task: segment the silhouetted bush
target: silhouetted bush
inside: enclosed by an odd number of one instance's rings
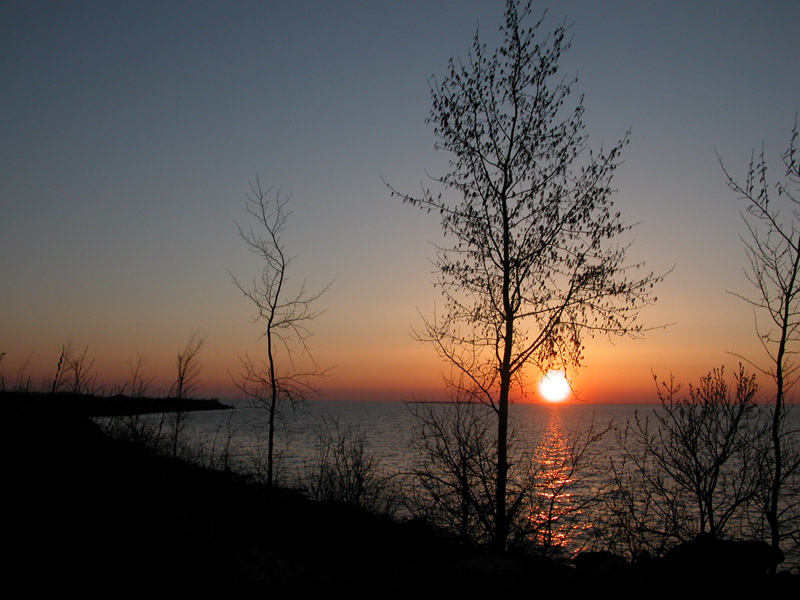
[[[707,533],[715,537],[730,534],[748,535],[753,533],[741,528],[745,515],[752,510],[764,481],[764,455],[762,447],[768,439],[754,398],[757,388],[754,375],[748,375],[742,366],[728,385],[723,368],[715,369],[701,379],[697,387],[689,385],[688,395],[680,394],[680,387],[673,380],[658,387],[660,406],[650,414],[637,411],[634,419],[617,433],[621,457],[610,462],[613,485],[605,503],[606,518],[596,532],[607,548],[634,556],[645,549],[658,556],[673,544],[694,539],[700,533]]]
[[[322,425],[316,429],[316,462],[306,466],[302,484],[312,498],[319,500],[344,502],[359,508],[390,515],[395,514],[400,503],[399,491],[392,476],[386,474],[374,454],[369,450],[365,433],[359,425],[342,426],[338,419],[324,419]]]

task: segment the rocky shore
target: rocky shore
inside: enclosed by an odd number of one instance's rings
[[[4,484],[6,533],[5,588],[21,587],[27,594],[77,591],[115,596],[145,593],[224,593],[236,596],[269,593],[271,597],[306,596],[323,598],[494,597],[518,593],[595,594],[604,590],[618,597],[669,597],[692,590],[718,595],[734,591],[764,594],[796,594],[800,589],[800,575],[787,573],[767,577],[763,546],[721,546],[714,541],[699,540],[660,560],[641,557],[634,565],[607,553],[585,554],[567,565],[527,556],[490,556],[464,550],[448,537],[418,520],[399,522],[340,504],[314,502],[294,490],[269,490],[232,473],[208,470],[156,454],[145,447],[107,437],[82,411],[54,410],[51,405],[7,400],[3,405]]]

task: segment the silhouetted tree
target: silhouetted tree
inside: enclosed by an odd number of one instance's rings
[[[796,432],[786,431],[786,398],[800,377],[800,364],[796,363],[797,343],[800,339],[800,159],[797,148],[798,128],[796,115],[787,150],[782,154],[783,178],[770,184],[767,174],[767,162],[763,143],[758,158],[752,153],[744,183],[738,183],[719,160],[729,186],[747,205],[741,214],[748,233],[742,237],[749,263],[745,270],[747,278],[755,289],[754,296],[735,294],[752,306],[756,317],[756,332],[768,359],[767,365],[753,358],[741,357],[775,382],[775,390],[770,431],[771,447],[771,472],[763,510],[769,526],[772,547],[778,549],[784,533],[781,528],[791,510],[799,505],[795,486],[787,486],[800,469],[800,458],[791,438]]]
[[[485,405],[463,400],[463,394],[448,403],[414,402],[407,406],[414,419],[411,444],[416,453],[408,499],[412,513],[456,534],[462,544],[480,543],[491,539],[493,533],[494,495],[493,491],[496,443],[492,435],[492,413]]]
[[[689,385],[688,394],[681,394],[681,386],[672,380],[657,385],[660,407],[643,415],[638,409],[634,418],[620,433],[619,441],[623,454],[622,462],[611,461],[616,491],[609,495],[609,511],[616,534],[607,539],[615,538],[631,550],[663,551],[670,540],[687,541],[702,532],[717,536],[723,534],[735,518],[745,514],[757,496],[762,484],[763,468],[759,440],[764,432],[755,398],[758,387],[754,378],[741,365],[730,385],[726,380],[723,368],[715,369],[701,378],[697,386]]]
[[[18,368],[16,374],[11,390],[18,392],[22,392],[26,393],[31,391],[32,385],[32,377],[27,373],[32,357],[31,353]],[[0,355],[0,390],[5,390],[7,382],[4,370],[3,360],[7,353],[3,352]]]
[[[399,497],[391,477],[386,474],[375,454],[370,450],[365,431],[357,424],[342,425],[337,417],[324,419],[315,429],[316,443],[315,441],[316,459],[312,464],[306,464],[303,483],[310,496],[319,500],[344,502],[365,509],[386,514],[393,514],[397,506]]]
[[[149,374],[144,370],[149,361],[137,349],[135,359],[130,359],[128,362],[130,377],[125,387],[129,387],[129,392],[131,397],[140,398],[145,396],[153,383],[155,376]]]
[[[103,387],[96,387],[96,374],[93,370],[95,359],[94,357],[88,357],[88,345],[80,352],[77,351],[71,352],[67,355],[67,375],[68,379],[67,383],[69,391],[76,394],[95,394],[100,392]]]
[[[411,473],[409,507],[412,513],[456,534],[464,545],[492,543],[495,533],[496,438],[493,434],[496,418],[491,408],[482,403],[465,400],[463,392],[448,403],[415,402],[407,405],[414,418],[412,446],[416,451],[416,459]],[[597,505],[604,487],[589,480],[600,472],[597,450],[610,425],[600,427],[593,421],[565,428],[557,414],[552,414],[538,438],[510,424],[508,442],[509,473],[507,494],[508,500],[509,540],[517,548],[525,547],[536,552],[549,552],[576,541],[584,527],[587,513]]]
[[[426,321],[418,339],[429,341],[469,384],[463,390],[496,410],[497,421],[494,525],[496,550],[504,550],[509,529],[507,509],[507,458],[508,410],[513,388],[521,386],[526,365],[539,371],[580,364],[583,336],[596,333],[634,334],[642,330],[633,320],[639,308],[650,300],[653,274],[637,278],[625,260],[627,247],[616,240],[628,229],[613,206],[611,181],[627,136],[608,150],[588,151],[582,97],[568,108],[573,80],[558,75],[558,61],[570,44],[567,26],[559,25],[548,35],[540,33],[542,20],[527,28],[523,22],[531,11],[530,3],[506,2],[502,46],[490,54],[476,33],[471,51],[465,61],[450,60],[445,78],[431,81],[432,108],[428,121],[434,125],[438,147],[452,154],[449,174],[433,179],[444,189],[440,194],[424,188],[420,197],[392,191],[414,206],[439,215],[445,236],[453,245],[437,249],[438,284],[445,298],[445,310]]]
[[[62,344],[55,374],[53,378],[52,385],[50,391],[54,394],[60,389],[64,372],[67,362],[68,357],[71,353],[71,342],[66,344]]]
[[[200,353],[205,343],[204,339],[193,333],[178,353],[176,360],[176,379],[169,391],[168,396],[180,401],[191,397],[199,385],[199,376],[202,366],[200,359]],[[170,415],[169,420],[169,444],[173,456],[177,456],[180,448],[180,438],[186,426],[187,413],[179,401]]]
[[[83,351],[76,350],[71,340],[62,345],[56,371],[51,388],[51,393],[66,391],[77,394],[91,394],[98,393],[102,388],[95,386],[97,377],[93,369],[95,359],[88,356],[88,346],[84,347]]]
[[[248,285],[231,273],[234,284],[255,307],[257,313],[253,320],[263,328],[259,337],[266,341],[266,358],[262,361],[254,361],[246,354],[240,357],[242,371],[236,385],[254,405],[268,410],[267,484],[272,486],[276,417],[280,405],[300,403],[308,394],[316,392],[313,386],[314,379],[325,376],[328,371],[317,366],[307,344],[311,334],[310,323],[323,313],[314,306],[330,285],[315,293],[309,292],[303,282],[299,287],[289,287],[289,272],[292,258],[287,255],[282,237],[290,211],[286,209],[292,194],[283,196],[280,189],[275,190],[272,200],[273,188],[263,189],[257,177],[246,200],[245,212],[255,220],[255,225],[247,228],[237,224],[239,235],[249,250],[263,261],[262,274]],[[311,364],[308,368],[301,367],[295,360],[298,356],[305,356]]]
[[[173,398],[180,399],[190,398],[196,390],[199,384],[199,376],[202,366],[200,359],[200,354],[205,342],[203,338],[198,337],[194,332],[180,351],[178,352],[176,360],[176,379],[170,389],[168,396]]]

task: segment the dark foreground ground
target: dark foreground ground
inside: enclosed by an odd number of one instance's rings
[[[140,446],[106,437],[87,416],[38,404],[4,400],[2,410],[4,524],[2,573],[4,590],[21,589],[20,597],[73,591],[114,597],[144,593],[219,594],[236,597],[395,598],[503,597],[509,594],[612,595],[618,598],[670,597],[692,591],[715,598],[734,591],[761,596],[774,593],[794,598],[800,589],[798,575],[768,576],[729,562],[710,569],[695,555],[684,564],[658,562],[632,567],[619,560],[590,560],[580,569],[531,558],[470,555],[418,520],[399,523],[342,505],[313,502],[292,491],[269,491],[232,474],[206,470],[158,455]]]

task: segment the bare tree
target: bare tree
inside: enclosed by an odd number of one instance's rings
[[[80,352],[76,351],[68,353],[67,358],[67,372],[69,391],[76,394],[99,394],[103,387],[97,387],[96,384],[97,375],[93,370],[95,358],[88,356],[88,345]]]
[[[619,447],[624,447],[626,456],[612,458],[609,463],[610,484],[602,503],[601,517],[593,525],[593,536],[598,546],[634,560],[645,551],[652,556],[663,555],[677,531],[685,531],[688,511],[680,496],[668,489],[662,478],[653,475],[656,471],[654,458],[639,446],[634,446],[630,438],[630,424],[618,432]],[[633,453],[633,459],[628,458]]]
[[[265,408],[268,412],[267,485],[273,485],[273,461],[276,419],[281,405],[294,405],[316,390],[313,383],[315,379],[326,376],[329,370],[318,368],[307,344],[311,335],[310,324],[325,311],[316,308],[317,302],[331,284],[326,285],[320,292],[309,292],[304,281],[298,286],[290,286],[289,274],[292,258],[287,255],[282,237],[290,212],[287,207],[292,195],[283,195],[280,189],[263,189],[257,177],[247,198],[245,211],[256,223],[248,228],[237,224],[239,235],[249,250],[263,261],[262,273],[248,284],[229,272],[235,285],[254,306],[257,311],[253,321],[261,326],[259,338],[266,341],[266,357],[260,361],[252,360],[248,355],[240,356],[242,370],[236,384],[254,406]],[[306,358],[304,367],[298,362],[301,356]]]
[[[303,483],[306,489],[314,499],[343,502],[365,509],[386,514],[393,514],[398,504],[398,495],[392,477],[386,474],[378,459],[371,450],[364,430],[357,424],[343,425],[337,417],[327,418],[315,429],[316,443],[316,459],[314,463],[306,465]]]
[[[661,383],[658,389],[660,407],[645,416],[637,411],[635,417],[620,434],[620,446],[623,452],[622,462],[611,462],[617,492],[610,496],[610,513],[630,549],[663,550],[670,540],[688,540],[703,532],[719,537],[727,531],[735,519],[744,520],[762,485],[762,454],[758,444],[763,434],[763,425],[754,399],[758,388],[754,375],[748,375],[741,364],[730,385],[726,380],[723,368],[715,369],[701,378],[698,386],[689,386],[688,395],[681,394],[681,386],[673,381]]]
[[[770,434],[771,444],[771,472],[764,508],[773,548],[779,549],[783,534],[781,530],[786,506],[784,495],[794,492],[787,484],[800,468],[800,457],[795,453],[787,453],[788,447],[797,443],[788,438],[796,437],[796,432],[786,431],[786,399],[800,377],[800,364],[796,363],[797,343],[800,339],[800,157],[798,153],[798,126],[796,115],[787,150],[782,154],[783,178],[771,183],[767,175],[767,161],[763,142],[758,158],[752,153],[744,184],[738,183],[727,170],[718,154],[728,187],[745,201],[746,207],[741,214],[748,233],[742,237],[749,263],[744,272],[755,290],[754,296],[735,294],[753,307],[756,323],[756,331],[767,358],[766,365],[754,358],[741,357],[771,379],[775,385]]]
[[[493,468],[496,448],[492,435],[492,415],[490,409],[480,403],[464,401],[462,394],[449,403],[414,402],[407,405],[414,418],[411,444],[416,452],[415,464],[412,470],[408,501],[413,514],[423,517],[432,523],[456,534],[463,545],[490,541],[493,536],[494,486]]]
[[[14,388],[17,391],[29,392],[32,388],[32,377],[27,371],[33,354],[29,354],[26,359],[17,371]]]
[[[200,361],[200,353],[205,343],[204,339],[193,333],[190,336],[185,345],[179,350],[176,360],[176,378],[170,389],[168,396],[177,399],[186,399],[191,397],[194,393],[199,385],[199,375],[203,365]]]
[[[71,340],[61,346],[59,358],[55,375],[53,379],[50,391],[54,393],[61,391],[66,391],[77,394],[92,394],[99,393],[102,388],[96,386],[97,375],[93,370],[95,359],[88,356],[88,345],[81,351],[76,349]]]
[[[557,415],[552,415],[538,436],[519,427],[510,426],[508,450],[509,461],[508,498],[509,538],[513,546],[544,553],[561,550],[565,545],[588,543],[589,537],[585,533],[589,511],[599,504],[605,488],[596,480],[600,473],[599,443],[610,429],[610,423],[602,427],[592,421],[565,428]],[[447,403],[414,402],[407,406],[415,418],[411,445],[417,452],[409,489],[410,511],[457,535],[462,544],[491,544],[494,537],[496,440],[493,436],[494,412],[483,403],[465,401],[462,394]]]
[[[54,375],[50,391],[54,394],[59,391],[62,384],[65,369],[68,363],[68,358],[72,352],[72,345],[70,341],[69,343],[62,344],[58,361],[55,375]]]
[[[570,45],[567,25],[558,25],[550,35],[540,33],[542,20],[527,28],[523,22],[531,11],[530,2],[506,1],[502,46],[490,54],[477,35],[466,61],[450,61],[445,79],[431,81],[432,108],[428,121],[434,124],[437,146],[452,154],[450,173],[434,179],[444,190],[438,194],[425,187],[418,197],[392,191],[408,203],[439,215],[445,236],[453,241],[451,246],[438,248],[436,264],[446,309],[425,322],[418,338],[430,342],[469,384],[464,390],[497,411],[497,451],[494,524],[496,550],[504,550],[509,529],[507,487],[508,409],[513,390],[521,390],[524,378],[552,368],[580,365],[583,337],[597,333],[634,335],[642,331],[634,321],[639,308],[651,300],[651,288],[658,279],[651,274],[639,278],[626,260],[627,247],[617,240],[628,229],[613,206],[611,180],[628,135],[608,150],[588,151],[582,98],[568,108],[574,79],[558,76],[558,60]]]
[[[125,387],[129,387],[131,397],[138,398],[145,397],[152,384],[156,377],[146,372],[145,368],[149,361],[137,349],[135,359],[130,359],[128,362],[130,377]]]
[[[179,401],[169,416],[169,446],[173,456],[177,456],[180,449],[180,439],[186,426],[187,413],[180,401],[191,397],[199,386],[199,376],[202,366],[200,359],[200,353],[206,341],[193,332],[184,346],[179,350],[176,360],[176,379],[169,391],[168,396]]]
[[[233,418],[235,414],[232,410],[228,415],[224,433],[222,432],[222,425],[218,425],[217,430],[214,435],[208,459],[208,466],[213,469],[221,470],[226,472],[230,471],[233,453],[232,448],[232,443],[236,433],[236,429],[233,425]],[[220,441],[219,452],[218,449],[218,441],[221,432],[223,435]]]

